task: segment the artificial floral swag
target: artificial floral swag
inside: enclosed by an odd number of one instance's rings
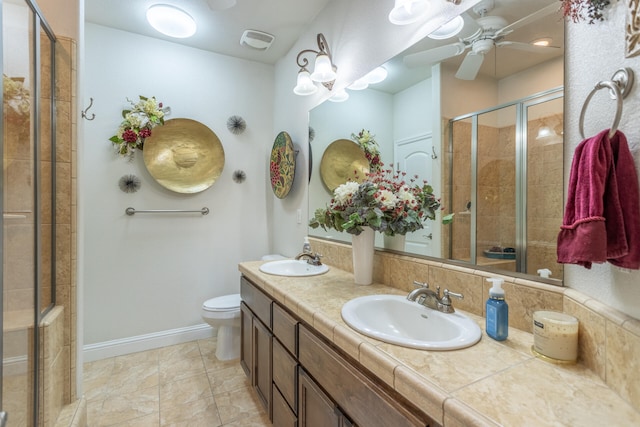
[[[158,102],[155,97],[148,98],[140,95],[139,101],[135,103],[127,97],[127,101],[132,105],[132,109],[123,109],[122,114],[123,120],[120,125],[116,134],[109,139],[113,144],[119,156],[132,158],[137,149],[142,150],[145,139],[151,136],[153,127],[164,124],[164,113],[162,109],[163,104]]]
[[[375,139],[375,135],[371,134],[370,131],[362,129],[358,134],[352,133],[351,138],[362,148],[369,163],[370,172],[374,173],[380,171],[382,167],[382,163],[380,157],[379,146]]]
[[[561,8],[563,12],[563,16],[570,19],[574,22],[586,21],[589,24],[594,24],[595,22],[604,20],[604,11],[610,4],[610,0],[560,0],[562,5]]]

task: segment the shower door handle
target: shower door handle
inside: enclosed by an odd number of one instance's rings
[[[0,427],[5,427],[7,421],[8,415],[5,411],[1,411],[0,414]]]

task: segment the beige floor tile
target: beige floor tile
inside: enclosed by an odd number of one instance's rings
[[[261,404],[252,389],[248,386],[243,388],[217,395],[214,394],[215,401],[218,408],[218,413],[224,426],[231,422],[238,422],[242,419],[247,419],[259,415],[263,412]]]
[[[221,424],[216,405],[213,397],[206,398],[192,401],[187,403],[172,405],[161,405],[160,426],[166,426],[205,427],[213,427],[220,426]]]
[[[174,406],[185,403],[210,397],[212,397],[212,393],[208,378],[203,374],[193,376],[183,379],[177,381],[164,383],[160,385],[160,398],[161,410],[166,406]]]
[[[198,355],[197,357],[188,358],[182,359],[178,358],[165,361],[161,359],[159,365],[159,379],[161,384],[163,383],[176,381],[196,375],[205,375],[206,372],[203,364],[202,357]]]
[[[197,340],[179,344],[158,349],[158,356],[161,364],[171,364],[175,362],[201,356]]]
[[[216,339],[212,338],[86,363],[84,367],[84,391],[87,402],[88,425],[92,427],[155,427],[166,426],[207,427],[232,426],[262,427],[270,424],[237,359],[230,361],[220,361],[215,357]]]
[[[101,407],[91,408],[89,415],[89,424],[93,427],[103,427],[125,422],[148,415],[159,412],[159,403],[158,386],[142,390],[131,393],[110,397],[104,400]]]
[[[243,418],[235,420],[223,425],[223,427],[269,427],[272,425],[268,418],[266,412],[246,418]]]
[[[244,388],[250,385],[244,371],[238,362],[235,366],[230,366],[226,368],[209,372],[207,373],[213,394],[215,395],[239,389]]]
[[[144,416],[125,421],[114,425],[109,427],[158,427],[160,424],[159,418],[159,413],[155,412],[154,413]]]

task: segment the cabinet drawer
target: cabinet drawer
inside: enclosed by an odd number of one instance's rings
[[[297,413],[297,361],[289,354],[278,340],[274,338],[273,342],[272,375],[274,383],[280,391],[288,404]]]
[[[272,329],[273,333],[288,351],[297,357],[297,327],[298,323],[297,320],[276,303],[273,303],[273,308],[272,319],[273,325]]]
[[[357,425],[370,427],[379,426],[424,426],[432,422],[426,415],[411,412],[379,385],[375,383],[354,367],[349,365],[347,361],[304,326],[299,325],[299,363],[331,397]]]
[[[271,299],[259,289],[244,277],[241,277],[241,298],[259,319],[270,329],[271,327]]]
[[[278,389],[274,385],[273,390],[273,418],[272,422],[273,426],[282,427],[297,427],[297,417],[292,411],[282,395],[280,393]]]

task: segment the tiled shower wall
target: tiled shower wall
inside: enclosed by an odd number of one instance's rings
[[[543,125],[562,129],[562,115],[555,115],[532,121],[528,123],[527,182],[527,265],[529,274],[535,274],[539,268],[549,268],[553,273],[553,277],[562,277],[563,271],[562,265],[556,263],[556,240],[562,218],[563,196],[563,159],[561,134],[551,140],[537,140],[538,129]],[[514,261],[493,260],[481,256],[483,250],[494,246],[515,247],[515,129],[513,125],[500,128],[480,125],[478,133],[477,212],[477,252],[479,265],[491,264],[505,270],[515,270]],[[453,242],[452,259],[470,260],[470,235],[471,215],[465,209],[471,199],[471,120],[455,122],[453,151],[447,156],[453,156],[454,170],[452,183],[447,168],[443,168],[443,186],[442,203],[448,210],[450,189],[454,190],[452,210],[455,214],[450,236],[443,232],[442,253],[447,257],[449,253],[449,241]],[[444,143],[448,146],[448,122],[446,122]]]

